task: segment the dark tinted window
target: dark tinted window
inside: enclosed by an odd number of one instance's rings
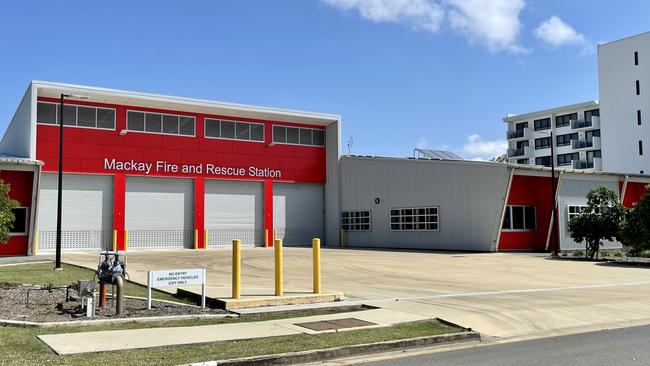
[[[11,210],[15,216],[15,220],[13,224],[13,228],[9,229],[11,233],[27,233],[27,208],[15,208]]]
[[[87,107],[79,106],[77,113],[77,125],[85,127],[96,127],[96,108]]]
[[[115,129],[115,111],[111,109],[97,108],[97,128]]]
[[[37,123],[53,124],[57,124],[58,119],[57,111],[58,109],[56,104],[48,103],[40,103],[40,101],[37,105]]]
[[[191,117],[184,116],[180,116],[179,119],[179,131],[181,135],[192,136],[195,134],[195,118]]]
[[[68,105],[64,105],[63,112],[63,124],[66,125],[73,125],[73,126],[77,124],[76,119],[77,108],[76,106]]]
[[[283,143],[287,142],[286,139],[286,127],[282,126],[273,126],[273,141]]]
[[[235,123],[230,121],[221,121],[221,137],[224,138],[230,138],[234,139],[236,135],[235,132]]]
[[[178,134],[179,124],[179,117],[174,115],[163,115],[163,130],[162,128],[163,133],[172,134]]]
[[[144,113],[140,112],[129,111],[127,115],[127,128],[128,130],[137,131],[144,131]]]
[[[251,140],[258,141],[264,141],[264,126],[261,124],[251,124],[250,127],[250,136]]]
[[[287,143],[295,144],[299,144],[299,128],[288,127],[286,128],[287,132]]]
[[[146,113],[145,116],[145,130],[148,132],[162,132],[162,117],[160,114]]]

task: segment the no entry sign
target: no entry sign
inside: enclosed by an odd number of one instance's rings
[[[178,269],[166,270],[148,271],[148,309],[151,309],[152,294],[152,288],[177,286],[202,285],[202,308],[205,308],[205,296],[206,274],[206,270],[201,268],[197,269]]]

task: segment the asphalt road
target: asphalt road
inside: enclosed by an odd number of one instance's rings
[[[410,357],[399,358],[385,361],[362,364],[369,366],[375,366],[394,365],[398,366],[433,365],[463,365],[496,366],[519,365],[544,366],[559,365],[578,366],[587,365],[591,366],[608,365],[622,366],[631,365],[650,365],[650,326],[642,326],[615,330],[611,330],[520,342],[507,343]]]

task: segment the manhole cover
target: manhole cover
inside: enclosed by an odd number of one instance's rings
[[[376,325],[376,323],[369,322],[354,318],[344,318],[342,319],[337,319],[325,321],[321,321],[301,323],[296,323],[295,325],[299,326],[315,331],[337,330],[339,329],[359,327],[365,326]]]

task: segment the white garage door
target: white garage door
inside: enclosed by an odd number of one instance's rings
[[[112,248],[113,223],[113,177],[108,175],[98,175],[64,174],[63,180],[62,231],[62,249],[108,249]],[[44,250],[55,249],[56,239],[57,205],[58,175],[54,173],[43,173],[41,177],[38,216],[37,221],[39,236],[39,248]]]
[[[129,248],[158,247],[178,247],[193,248],[194,229],[193,224],[193,180],[187,179],[138,177],[126,177],[126,220],[125,224],[129,237],[128,244]]]
[[[276,230],[276,239],[282,239],[284,245],[310,245],[313,237],[323,238],[324,214],[324,192],[323,185],[319,184],[299,183],[275,183],[273,186],[273,223]]]
[[[233,239],[241,239],[242,245],[251,246],[263,245],[263,206],[262,183],[258,182],[226,181],[222,180],[205,180],[205,227],[208,232],[208,247],[217,246],[230,246]]]

